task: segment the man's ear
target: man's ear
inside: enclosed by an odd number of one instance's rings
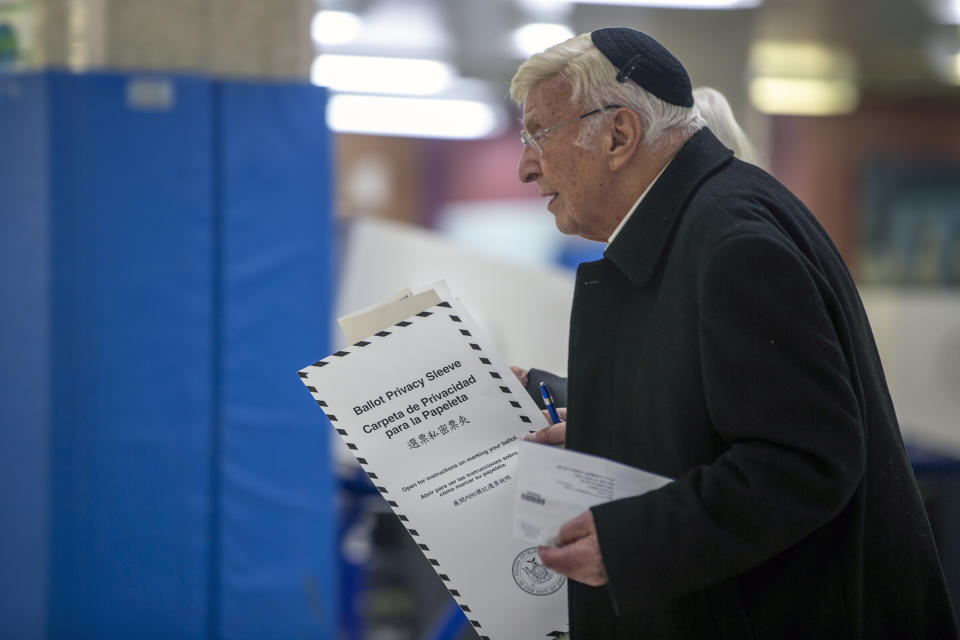
[[[609,146],[606,152],[609,169],[616,171],[628,163],[638,150],[643,133],[643,128],[638,116],[634,111],[624,108],[620,108],[614,113],[609,130]]]

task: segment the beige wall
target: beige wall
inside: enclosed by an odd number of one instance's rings
[[[33,4],[39,49],[37,61],[40,65],[53,68],[185,71],[206,72],[224,76],[293,79],[308,79],[313,52],[309,31],[310,18],[316,10],[315,0],[35,0]]]

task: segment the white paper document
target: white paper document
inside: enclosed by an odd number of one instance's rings
[[[523,435],[545,426],[543,414],[492,348],[490,342],[459,302],[443,301],[377,332],[299,371],[300,377],[337,432],[418,545],[482,639],[515,640],[554,638],[567,630],[566,578],[547,569],[539,561],[536,546],[513,536],[514,487],[517,477],[517,447]]]
[[[669,483],[670,479],[603,458],[545,444],[523,441],[518,444],[518,478],[514,488],[514,535],[539,545],[553,546],[560,526],[595,505],[648,492]]]

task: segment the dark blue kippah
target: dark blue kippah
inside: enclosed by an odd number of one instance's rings
[[[616,79],[621,82],[632,80],[658,98],[672,104],[685,107],[694,106],[691,81],[685,69],[678,59],[656,40],[647,34],[629,28],[617,27],[597,29],[591,33],[592,42],[611,62],[619,71]]]

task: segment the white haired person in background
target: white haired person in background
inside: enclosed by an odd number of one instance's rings
[[[761,165],[756,149],[737,121],[725,96],[714,88],[704,86],[693,89],[694,105],[706,122],[707,126],[717,137],[721,142],[734,151],[735,156],[744,161],[757,165]]]

